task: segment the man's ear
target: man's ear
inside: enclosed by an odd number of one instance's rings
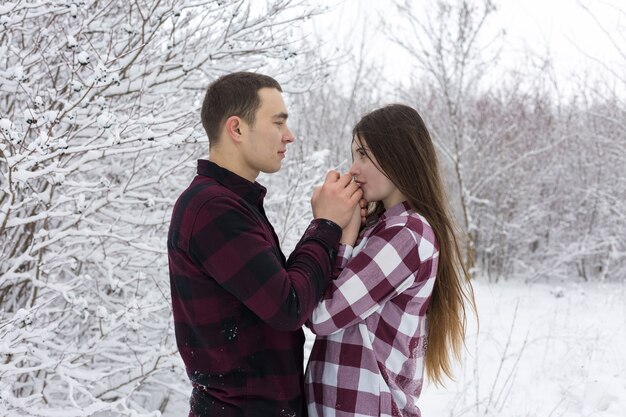
[[[225,129],[226,133],[233,141],[237,142],[241,142],[242,134],[243,122],[240,117],[236,116],[230,116],[225,123]]]

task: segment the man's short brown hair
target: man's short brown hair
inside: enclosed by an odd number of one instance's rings
[[[217,143],[224,123],[228,117],[236,116],[240,117],[250,125],[254,125],[255,119],[255,114],[261,103],[257,91],[263,88],[274,88],[282,92],[280,84],[272,78],[265,75],[247,72],[237,72],[222,76],[208,86],[203,103],[201,113],[202,124],[208,136],[210,146]]]

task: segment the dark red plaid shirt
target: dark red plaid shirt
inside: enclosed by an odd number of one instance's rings
[[[172,299],[177,344],[193,387],[190,416],[306,416],[306,406],[303,396],[303,349],[304,337],[301,326],[311,314],[329,281],[341,230],[335,223],[325,220],[313,220],[288,260],[282,255],[277,237],[265,214],[262,202],[267,190],[256,182],[252,183],[207,160],[199,160],[197,176],[175,203],[168,238],[168,250]]]

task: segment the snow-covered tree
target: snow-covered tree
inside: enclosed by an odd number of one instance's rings
[[[243,70],[266,72],[279,80],[288,92],[305,92],[316,82],[322,63],[305,55],[298,31],[299,24],[321,10],[308,2],[281,0],[260,3],[249,1],[154,0],[122,1],[68,0],[52,2],[30,1],[3,2],[0,6],[0,381],[0,413],[44,416],[153,415],[166,409],[170,400],[188,396],[186,378],[176,351],[171,321],[165,240],[173,201],[193,176],[196,158],[208,155],[207,141],[199,122],[199,108],[207,83],[225,73]]]
[[[405,95],[408,102],[420,110],[426,109],[427,101],[422,94],[436,92],[437,101],[429,103],[440,107],[429,115],[431,133],[443,158],[443,165],[450,168],[450,172],[453,177],[464,236],[462,241],[466,247],[466,265],[471,271],[475,263],[475,238],[476,230],[474,209],[479,197],[471,192],[472,185],[469,181],[467,159],[472,147],[472,138],[468,129],[468,110],[464,105],[477,91],[486,67],[494,62],[495,56],[483,56],[484,47],[480,37],[486,21],[493,15],[496,6],[489,0],[474,2],[465,0],[453,1],[437,0],[422,8],[410,1],[397,1],[398,11],[403,17],[400,32],[396,29],[390,30],[390,37],[412,57],[421,77],[417,76],[413,81],[416,86]]]
[[[567,99],[555,87],[550,57],[542,57],[524,70],[511,71],[496,82],[485,77],[488,72],[497,72],[500,35],[485,40],[484,25],[497,12],[493,1],[433,0],[424,4],[397,0],[399,18],[388,29],[388,36],[412,57],[414,71],[403,99],[423,113],[439,152],[450,188],[452,201],[463,229],[467,263],[475,275],[486,275],[494,281],[508,277],[523,277],[531,280],[576,277],[583,279],[623,279],[625,266],[624,253],[625,243],[623,169],[625,157],[624,104],[624,80],[619,74],[581,86],[579,96]],[[619,35],[610,34],[612,43],[619,46]]]

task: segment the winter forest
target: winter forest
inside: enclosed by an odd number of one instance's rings
[[[571,73],[565,87],[548,52],[530,49],[523,64],[510,69],[500,55],[507,47],[506,28],[500,26],[498,0],[387,1],[388,14],[373,15],[349,41],[313,29],[335,12],[339,2],[304,0],[109,0],[9,0],[0,4],[0,416],[185,416],[191,388],[175,344],[171,312],[166,237],[173,203],[195,174],[196,160],[208,157],[208,142],[198,113],[206,86],[222,74],[244,70],[270,74],[282,84],[295,140],[279,174],[262,175],[258,181],[269,188],[265,206],[288,255],[311,219],[310,192],[330,168],[346,171],[350,164],[350,131],[362,113],[393,101],[412,105],[422,114],[436,143],[476,293],[479,328],[472,314],[463,362],[458,366],[458,378],[443,387],[427,386],[420,399],[423,416],[626,416],[626,89],[626,7],[612,6],[622,30],[611,28],[595,15],[589,1],[571,1],[622,60],[617,63],[594,62],[594,71]],[[406,77],[399,81],[390,77],[384,61],[367,49],[372,40],[404,52]]]

